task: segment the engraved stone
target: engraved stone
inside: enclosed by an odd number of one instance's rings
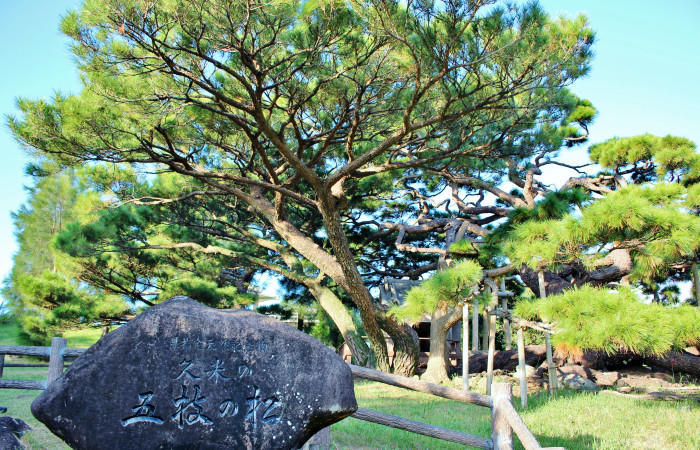
[[[350,369],[334,352],[313,338],[285,324],[249,311],[218,310],[206,307],[186,297],[175,297],[162,304],[149,309],[130,322],[104,337],[76,361],[32,403],[32,414],[73,448],[88,449],[215,448],[295,449],[300,447],[317,431],[352,414],[357,408]]]

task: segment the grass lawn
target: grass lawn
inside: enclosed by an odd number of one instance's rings
[[[626,449],[630,448],[677,449],[700,448],[700,434],[697,427],[700,422],[700,404],[688,402],[643,401],[621,397],[570,392],[559,393],[553,400],[546,393],[530,397],[528,409],[520,414],[543,446],[561,446],[571,449]],[[356,395],[360,406],[485,437],[490,435],[489,409],[452,401],[372,382],[358,381],[356,385]],[[350,418],[332,426],[331,440],[334,449],[458,449],[462,446]],[[64,444],[31,416],[29,405],[40,391],[1,389],[0,394],[0,405],[8,407],[8,415],[21,418],[35,428],[22,439],[28,449],[68,449]],[[45,377],[45,369],[27,368],[7,368],[4,376],[9,378],[41,379]],[[522,448],[516,439],[517,448]]]

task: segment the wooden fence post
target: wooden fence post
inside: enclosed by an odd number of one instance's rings
[[[517,337],[518,341],[517,346],[520,375],[520,390],[521,406],[524,410],[527,406],[527,386],[526,363],[524,341],[524,332],[522,327],[518,327],[517,333]]]
[[[462,331],[462,365],[463,385],[464,391],[469,391],[469,304],[465,302],[463,306],[462,317],[463,330]]]
[[[492,413],[492,438],[494,450],[512,450],[513,446],[512,429],[508,420],[504,407],[511,406],[512,396],[512,386],[508,383],[494,383],[492,398],[493,402]]]
[[[66,338],[58,337],[53,337],[52,339],[49,362],[47,382],[47,386],[57,379],[63,372],[64,362],[64,353],[66,348],[67,342]]]
[[[5,354],[0,354],[0,378],[2,378],[3,374],[4,366]]]
[[[472,313],[472,350],[475,352],[479,351],[479,317],[478,313],[479,305],[478,299],[477,301],[475,301]]]

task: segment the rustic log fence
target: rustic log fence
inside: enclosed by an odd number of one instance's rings
[[[456,389],[354,365],[349,365],[354,377],[378,382],[454,400],[490,408],[491,412],[492,435],[488,438],[473,435],[415,421],[363,408],[358,409],[351,417],[447,441],[484,449],[513,449],[512,433],[516,434],[527,450],[542,448],[512,406],[512,386],[507,383],[494,383],[491,396]],[[32,389],[43,390],[63,373],[66,358],[78,357],[88,349],[82,348],[67,348],[65,338],[53,337],[51,347],[17,346],[0,346],[0,388],[13,389]],[[2,379],[5,355],[44,357],[49,358],[48,369],[46,380],[32,380]],[[317,434],[328,440],[328,428]],[[13,366],[27,366],[24,364],[13,364]]]
[[[60,376],[63,371],[66,358],[74,358],[79,356],[87,350],[83,348],[67,348],[67,343],[65,338],[53,337],[51,347],[31,346],[0,346],[0,388],[19,389],[36,389],[43,390],[53,381]],[[48,367],[47,380],[30,380],[8,379],[2,378],[4,367]],[[5,364],[5,355],[44,357],[49,357],[49,364]]]
[[[490,408],[492,433],[490,438],[481,437],[378,412],[361,408],[351,417],[367,421],[469,446],[487,449],[513,449],[513,431],[517,435],[526,450],[542,448],[512,405],[512,386],[508,383],[493,383],[491,396],[452,388],[354,365],[349,365],[355,378],[361,378],[454,400]]]

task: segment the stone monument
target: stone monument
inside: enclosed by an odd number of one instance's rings
[[[32,414],[73,448],[86,449],[224,448],[273,449],[298,449],[317,431],[352,414],[357,409],[351,370],[334,352],[313,338],[273,319],[246,310],[219,310],[206,307],[186,297],[176,297],[149,309],[130,322],[104,337],[76,361],[32,403]]]

